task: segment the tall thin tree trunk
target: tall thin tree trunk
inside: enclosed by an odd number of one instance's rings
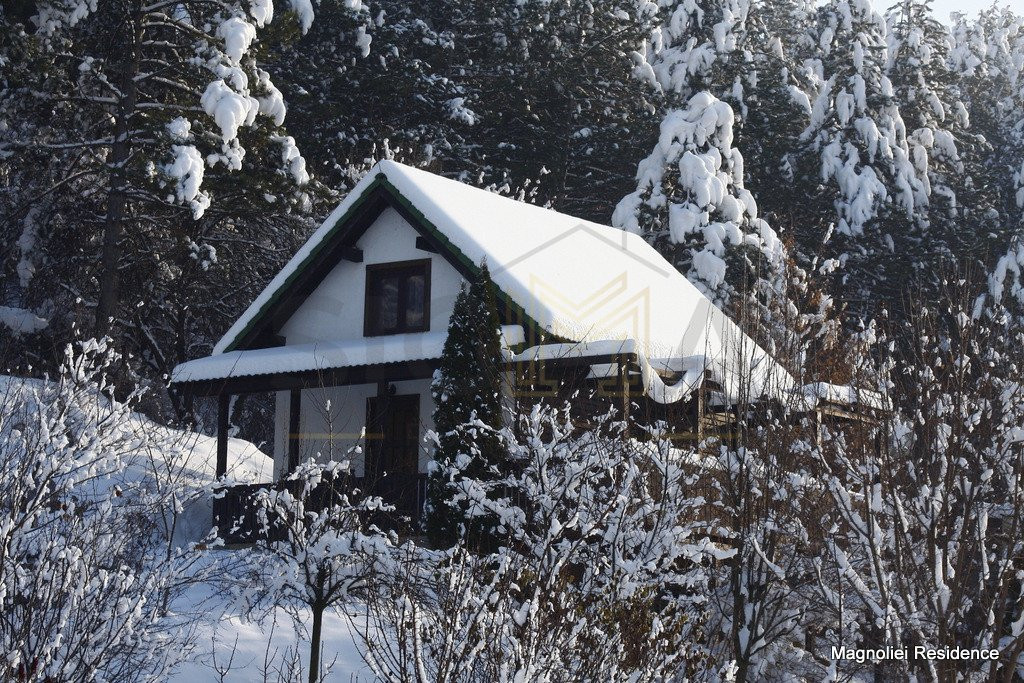
[[[320,655],[322,631],[322,622],[324,607],[315,604],[312,609],[313,615],[312,633],[311,636],[308,683],[316,683],[319,679]]]
[[[731,637],[733,642],[736,667],[735,680],[742,683],[746,683],[748,672],[747,644],[752,635],[749,631],[749,625],[746,620],[745,609],[746,604],[743,583],[742,561],[743,553],[739,551],[734,559],[730,571],[730,580],[733,592],[733,620]],[[740,636],[740,631],[743,626],[748,626],[748,642],[742,643]],[[745,542],[744,538],[741,543]]]
[[[140,18],[137,14],[133,19],[125,48],[127,52],[122,69],[122,77],[119,84],[121,94],[115,114],[114,138],[109,165],[110,186],[107,199],[100,268],[100,286],[95,318],[95,333],[97,337],[109,334],[119,306],[119,277],[120,243],[127,211],[127,166],[132,153],[131,126],[137,102],[136,78],[140,67],[140,48],[143,31]]]

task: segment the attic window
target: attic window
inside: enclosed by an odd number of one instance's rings
[[[412,261],[367,265],[366,297],[364,323],[364,336],[374,336],[429,331],[430,259]]]

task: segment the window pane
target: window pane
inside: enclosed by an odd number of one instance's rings
[[[376,297],[378,305],[376,318],[378,322],[378,328],[382,331],[392,331],[398,326],[399,288],[399,278],[394,275],[385,275],[379,281],[379,289]]]
[[[422,273],[417,273],[409,276],[406,282],[407,289],[405,319],[406,327],[413,329],[421,329],[424,325],[425,299],[425,291],[426,287],[425,278]]]
[[[429,262],[416,263],[382,264],[367,267],[365,335],[382,335],[429,330]]]

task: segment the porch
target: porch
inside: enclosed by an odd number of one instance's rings
[[[264,490],[287,491],[296,496],[302,491],[302,483],[294,480],[281,480],[274,482],[231,485],[220,487],[213,497],[213,524],[218,527],[219,536],[227,545],[241,545],[253,542],[257,536],[258,523],[256,511],[256,497]],[[414,475],[395,475],[393,484],[410,493],[402,499],[408,503],[408,510],[396,509],[392,512],[375,512],[374,521],[379,527],[407,531],[414,527],[426,501],[427,474],[418,473]],[[349,476],[324,483],[314,489],[305,502],[307,509],[322,510],[337,501],[343,495],[358,494],[374,484],[363,477]]]
[[[333,496],[355,492],[379,496],[397,509],[378,522],[395,529],[414,529],[426,502],[426,463],[431,455],[420,450],[426,428],[432,428],[429,381],[438,366],[444,335],[430,333],[402,338],[359,339],[348,342],[247,350],[217,355],[184,364],[175,372],[174,385],[187,399],[212,398],[218,403],[216,478],[221,479],[228,471],[229,415],[232,397],[252,393],[276,393],[282,419],[276,425],[283,441],[276,451],[274,481],[221,486],[213,502],[213,519],[226,543],[251,542],[256,527],[253,501],[259,491],[269,488],[299,493],[299,483],[286,477],[311,455],[340,460],[314,446],[324,442],[323,427],[311,425],[312,397],[342,387],[354,387],[363,392],[355,396],[363,431],[358,435],[365,457],[360,465],[306,502],[314,507],[330,504]],[[708,397],[719,385],[707,377],[700,359],[680,359],[676,367],[663,369],[657,378],[628,341],[612,340],[591,344],[551,343],[513,353],[507,346],[503,370],[509,383],[511,405],[530,407],[537,402],[560,406],[571,402],[574,415],[585,426],[588,417],[600,417],[612,408],[632,425],[663,423],[670,429],[666,435],[681,446],[697,443],[710,434],[728,435],[735,417],[726,406],[711,407]],[[645,438],[643,427],[628,430],[632,438]],[[415,393],[408,388],[418,382]]]
[[[232,544],[252,542],[256,527],[254,499],[261,489],[286,490],[298,495],[302,483],[287,478],[301,463],[312,457],[319,461],[352,459],[350,471],[315,490],[306,504],[317,510],[344,494],[377,495],[396,508],[393,512],[375,516],[375,522],[400,530],[415,525],[425,504],[426,480],[421,438],[430,424],[430,409],[420,404],[443,347],[443,338],[423,334],[415,343],[386,339],[248,350],[217,355],[184,364],[176,370],[172,386],[189,408],[195,400],[214,399],[217,409],[217,441],[215,475],[219,481],[229,474],[228,446],[233,398],[255,394],[274,394],[274,474],[271,480],[254,483],[224,483],[216,492],[213,502],[213,521],[225,542]],[[348,419],[344,428],[324,423],[320,412],[344,392]]]

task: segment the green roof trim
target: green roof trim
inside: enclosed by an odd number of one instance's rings
[[[348,221],[363,205],[374,189],[382,184],[383,174],[379,172],[377,176],[366,188],[343,215],[338,218],[330,229],[302,262],[294,270],[263,305],[242,330],[241,329],[224,349],[225,353],[235,351],[240,339],[249,334],[262,320],[294,282],[297,277],[331,240]]]

